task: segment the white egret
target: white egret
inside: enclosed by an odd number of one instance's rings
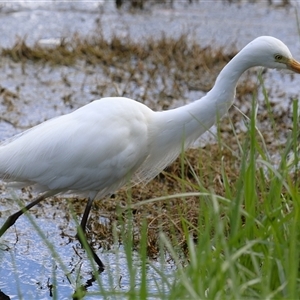
[[[131,99],[120,97],[102,98],[84,106],[69,114],[52,119],[38,125],[6,141],[0,145],[0,178],[7,183],[16,183],[22,186],[34,185],[41,193],[38,198],[21,210],[10,216],[0,230],[0,236],[26,211],[47,197],[64,192],[88,192],[88,200],[81,223],[81,227],[84,233],[93,200],[114,192],[128,182],[129,178],[135,182],[148,181],[154,177],[179,156],[183,145],[186,150],[189,146],[214,124],[217,118],[223,116],[233,103],[237,82],[242,73],[249,68],[257,66],[279,69],[288,69],[300,74],[300,63],[294,60],[287,46],[278,39],[267,36],[257,38],[244,47],[224,68],[219,75],[213,88],[206,96],[190,104],[171,110],[154,112],[146,106]],[[100,269],[105,266],[88,244]],[[84,235],[77,234],[82,245],[84,240]]]

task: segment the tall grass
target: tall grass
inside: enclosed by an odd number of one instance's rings
[[[204,201],[201,196],[198,201],[203,201],[199,215],[198,238],[196,243],[190,236],[186,236],[189,247],[189,260],[185,269],[178,271],[178,276],[170,292],[169,299],[288,299],[298,299],[300,290],[299,269],[300,224],[299,213],[300,196],[299,189],[299,180],[297,176],[299,123],[297,101],[293,103],[293,130],[285,148],[282,152],[280,166],[275,166],[265,158],[269,156],[264,154],[257,137],[255,122],[255,106],[253,105],[251,119],[248,132],[248,137],[244,142],[241,160],[240,176],[234,187],[229,187],[226,169],[222,171],[225,192],[233,197],[224,199],[219,197],[212,192],[210,196],[210,201]],[[287,166],[287,156],[290,151],[294,152],[293,159],[293,174],[290,173],[291,168]],[[169,251],[173,252],[168,242]]]

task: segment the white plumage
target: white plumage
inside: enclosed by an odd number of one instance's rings
[[[227,112],[233,101],[237,82],[242,73],[250,67],[259,66],[281,69],[289,69],[295,72],[300,73],[300,64],[294,60],[288,48],[280,41],[272,37],[263,36],[256,39],[250,43],[236,55],[220,73],[213,88],[205,97],[185,106],[166,111],[154,112],[146,106],[131,99],[120,97],[104,98],[88,104],[69,114],[49,120],[5,142],[0,145],[0,177],[7,182],[15,182],[21,185],[35,185],[40,191],[49,191],[53,194],[68,191],[89,193],[89,203],[85,213],[86,217],[81,224],[84,230],[91,204],[96,195],[101,198],[106,194],[112,193],[131,180],[135,182],[149,181],[175,159],[180,153],[183,147],[187,148],[215,123],[216,119],[221,117]],[[19,212],[12,220],[6,222],[0,230],[0,236],[12,225],[21,213]],[[50,194],[48,192],[38,202]]]

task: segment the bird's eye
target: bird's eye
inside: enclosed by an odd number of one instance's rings
[[[275,60],[279,61],[283,59],[283,56],[280,54],[275,54],[274,59],[275,57]]]

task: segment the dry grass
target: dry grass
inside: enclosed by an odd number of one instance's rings
[[[83,39],[76,35],[68,40],[62,40],[60,44],[46,47],[38,43],[31,47],[27,45],[25,40],[18,40],[12,48],[6,48],[2,49],[1,55],[9,58],[16,62],[24,64],[29,61],[42,64],[46,63],[55,66],[74,66],[78,61],[82,61],[88,66],[100,66],[103,73],[114,84],[128,82],[127,89],[120,92],[120,96],[129,94],[130,85],[144,86],[145,90],[138,100],[143,101],[149,101],[147,96],[154,90],[158,92],[158,100],[154,99],[150,105],[157,107],[168,108],[172,103],[171,99],[185,99],[186,90],[199,90],[206,92],[211,89],[218,73],[231,58],[235,55],[236,51],[225,55],[221,49],[203,48],[195,42],[189,41],[185,35],[177,39],[165,37],[158,40],[149,39],[143,43],[134,43],[129,37],[121,39],[115,36],[108,42],[99,32],[95,36]],[[244,85],[238,88],[237,95],[248,94],[255,88],[252,83],[245,80]]]

